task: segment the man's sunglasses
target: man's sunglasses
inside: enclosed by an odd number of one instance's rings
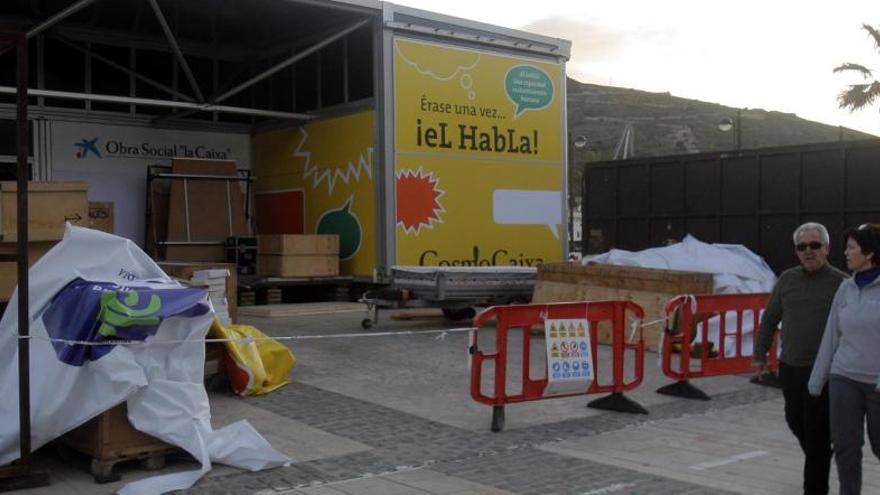
[[[800,243],[795,246],[798,251],[806,251],[808,247],[813,250],[818,250],[822,248],[823,244],[817,241],[813,241],[808,243]]]

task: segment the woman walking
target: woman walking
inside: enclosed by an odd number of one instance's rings
[[[842,283],[835,295],[822,340],[809,382],[810,395],[819,396],[825,383],[829,382],[831,436],[838,473],[841,495],[856,495],[861,493],[862,475],[862,449],[864,442],[864,424],[867,419],[869,441],[875,456],[880,457],[880,348],[880,265],[880,224],[865,224],[846,233],[845,258],[853,276]]]

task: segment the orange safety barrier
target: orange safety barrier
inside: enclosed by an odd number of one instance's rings
[[[640,326],[637,333],[638,339],[634,342],[626,342],[627,332],[626,318],[628,314],[639,321],[645,315],[641,307],[630,301],[602,301],[596,302],[561,303],[530,305],[498,306],[487,308],[473,319],[472,345],[469,350],[471,355],[471,396],[475,401],[493,406],[492,431],[501,431],[504,423],[504,408],[506,404],[552,398],[601,393],[611,393],[606,397],[590,402],[589,407],[626,412],[648,414],[642,406],[622,394],[641,385],[644,375],[644,345]],[[586,356],[586,344],[582,347],[584,360],[591,357],[593,381],[580,390],[559,394],[548,389],[548,366],[544,365],[543,376],[534,379],[530,375],[532,338],[545,338],[545,322],[553,323],[560,320],[579,321],[586,320],[590,344],[590,356]],[[522,366],[521,393],[512,394],[507,393],[507,379],[511,364],[508,360],[508,336],[512,329],[522,329],[522,356],[517,364]],[[603,380],[608,371],[600,369],[597,334],[601,322],[610,322],[612,334],[611,381]],[[496,319],[495,352],[482,352],[479,347],[478,337],[483,331],[479,329],[492,318]],[[491,396],[482,392],[483,369],[486,362],[494,363],[494,382]],[[634,353],[634,377],[627,382],[625,375],[625,356]],[[533,327],[541,330],[537,336],[533,336]],[[556,375],[558,361],[554,361],[553,368]]]
[[[689,382],[690,379],[705,377],[749,373],[752,369],[752,354],[742,352],[743,330],[751,325],[753,336],[757,336],[761,313],[765,309],[769,296],[766,292],[748,294],[698,295],[679,296],[669,301],[665,307],[667,326],[661,350],[661,365],[663,373],[678,382],[657,389],[657,393],[695,399],[710,400],[709,396]],[[769,353],[768,367],[774,374],[778,369],[776,346],[777,335],[774,340]],[[775,374],[758,380],[763,384],[774,386]],[[711,343],[712,327],[717,327],[717,350]],[[700,342],[694,343],[696,335],[700,335]],[[672,320],[678,320],[678,325],[672,324]]]

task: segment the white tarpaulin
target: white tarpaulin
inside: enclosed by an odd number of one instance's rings
[[[660,248],[654,248],[636,252],[615,249],[606,253],[583,257],[582,264],[594,263],[708,273],[713,274],[714,293],[719,294],[750,293],[771,292],[777,278],[763,259],[742,245],[710,244],[702,242],[688,234],[680,243]],[[744,321],[742,348],[743,353],[749,355],[752,351],[752,324]],[[719,324],[717,317],[710,320],[709,338],[717,345],[719,344],[717,337]],[[727,328],[736,328],[736,315],[732,313],[728,315]],[[736,349],[733,340],[724,343],[727,354],[734,353]]]
[[[128,484],[119,492],[125,494],[150,494],[188,488],[210,469],[212,461],[254,471],[284,465],[290,460],[272,448],[245,420],[215,431],[211,427],[208,397],[203,385],[205,347],[203,341],[214,315],[204,291],[179,287],[132,241],[105,233],[68,225],[64,239],[30,268],[30,371],[32,426],[32,444],[35,449],[122,402],[127,402],[129,421],[137,429],[184,449],[202,464],[199,470],[158,476]],[[0,410],[0,464],[7,464],[19,457],[17,329],[17,290],[0,322]],[[104,342],[108,345],[90,346],[66,343],[59,340]],[[134,345],[120,345],[123,340]]]

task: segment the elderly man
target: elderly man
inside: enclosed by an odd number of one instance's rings
[[[837,288],[847,275],[826,262],[829,251],[829,237],[826,227],[817,223],[805,223],[797,228],[792,236],[800,265],[783,272],[775,285],[762,318],[753,360],[759,374],[765,372],[767,356],[777,326],[782,323],[780,336],[782,351],[780,359],[779,377],[783,390],[786,422],[798,440],[805,456],[803,485],[805,494],[827,494],[830,465],[832,454],[829,427],[829,408],[827,386],[819,397],[811,397],[807,387],[813,364],[819,348],[832,301]]]

